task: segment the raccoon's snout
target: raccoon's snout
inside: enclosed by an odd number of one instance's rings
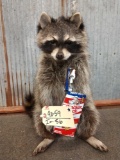
[[[56,57],[58,60],[62,60],[64,57],[63,53],[58,53],[56,56]]]
[[[51,55],[54,59],[60,61],[67,60],[71,55],[70,51],[69,53],[64,47],[61,51],[59,48],[55,48],[52,52]]]

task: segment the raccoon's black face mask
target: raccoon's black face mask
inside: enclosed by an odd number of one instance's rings
[[[74,14],[71,18],[66,19],[63,17],[61,17],[57,20],[55,20],[51,18],[45,13],[43,13],[40,18],[40,22],[38,26],[38,32],[37,41],[38,45],[44,53],[49,54],[56,60],[66,60],[73,55],[79,54],[82,50],[83,45],[84,46],[80,41],[84,38],[84,34],[81,32],[84,32],[84,25],[82,21],[81,17],[79,13]]]

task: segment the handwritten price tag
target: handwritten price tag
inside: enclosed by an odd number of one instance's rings
[[[42,117],[42,122],[46,125],[57,126],[70,127],[74,127],[75,125],[74,126],[74,121],[73,116],[72,109],[69,105],[69,107],[65,106],[46,106],[42,108],[42,115],[39,116]]]

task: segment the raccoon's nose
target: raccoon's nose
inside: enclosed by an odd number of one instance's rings
[[[56,57],[58,60],[62,60],[64,57],[62,53],[60,53],[56,55]]]

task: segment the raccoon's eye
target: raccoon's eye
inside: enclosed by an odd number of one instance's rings
[[[69,52],[74,53],[79,53],[81,48],[81,45],[79,44],[75,41],[73,41],[67,40],[65,43],[65,47]]]
[[[65,44],[69,46],[70,45],[74,44],[74,42],[69,40],[64,42],[66,43]]]
[[[57,41],[55,40],[50,40],[52,41],[47,41],[49,45],[51,45],[55,46],[57,43]]]
[[[49,40],[51,41],[47,41],[40,46],[41,49],[46,53],[51,53],[55,47],[56,47],[58,42],[55,40]]]

